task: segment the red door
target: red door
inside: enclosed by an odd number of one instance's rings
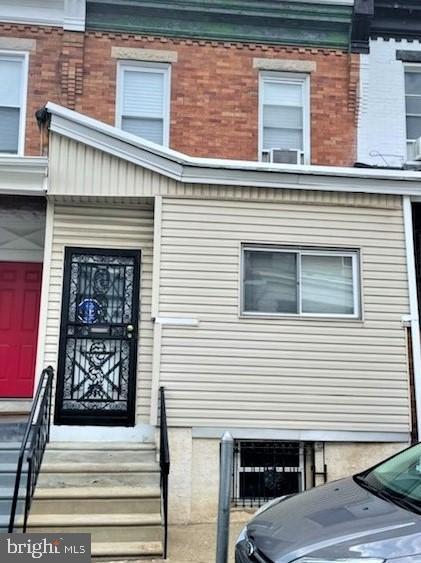
[[[42,270],[42,264],[36,263],[6,262],[0,262],[0,398],[23,398],[32,397],[36,356]]]

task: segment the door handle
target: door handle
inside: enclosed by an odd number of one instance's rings
[[[126,329],[128,338],[132,338],[132,337],[134,330],[134,326],[130,324],[126,326]]]

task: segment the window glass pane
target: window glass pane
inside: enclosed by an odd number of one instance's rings
[[[136,116],[162,118],[164,109],[164,74],[140,71],[124,70],[124,86],[122,112],[123,116]]]
[[[19,128],[20,109],[15,108],[8,108],[0,107],[0,153],[18,153]]]
[[[302,130],[286,129],[270,127],[263,127],[263,150],[268,150],[272,148],[289,149],[294,149],[303,150],[303,134]]]
[[[421,115],[421,96],[406,96],[406,113],[409,114],[416,114]]]
[[[266,105],[263,109],[263,125],[266,127],[278,127],[298,129],[302,129],[303,125],[303,121],[302,108],[275,106]]]
[[[302,313],[344,314],[350,315],[354,313],[353,280],[352,257],[332,256],[302,255],[301,260],[301,273]]]
[[[302,106],[302,84],[293,84],[278,82],[271,82],[265,80],[263,88],[263,103],[266,105],[289,105]]]
[[[405,90],[406,94],[416,94],[421,95],[421,72],[405,72]]]
[[[126,117],[122,117],[122,129],[128,132],[158,144],[163,144],[163,119],[150,119]]]
[[[22,60],[8,60],[0,59],[0,106],[20,107],[21,101],[22,72],[23,64]]]
[[[407,117],[406,121],[407,125],[407,139],[412,139],[414,140],[421,136],[421,117]]]
[[[248,312],[275,313],[297,313],[297,255],[294,253],[245,250],[244,255],[244,310]]]

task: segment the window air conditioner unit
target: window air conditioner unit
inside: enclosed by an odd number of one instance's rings
[[[295,149],[285,149],[273,148],[268,151],[269,162],[273,163],[296,164],[301,164],[302,160],[302,151]]]
[[[413,147],[414,154],[413,159],[419,161],[421,160],[421,137],[414,142]]]

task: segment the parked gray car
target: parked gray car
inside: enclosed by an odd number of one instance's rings
[[[236,545],[236,563],[357,563],[382,563],[387,560],[392,560],[396,563],[421,563],[421,444],[417,444],[360,474],[324,485],[302,493],[272,500],[259,511],[242,531]]]

